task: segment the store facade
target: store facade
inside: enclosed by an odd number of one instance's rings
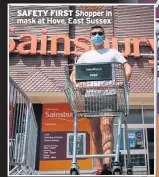
[[[90,45],[88,40],[89,35],[89,31],[92,25],[85,24],[81,25],[68,24],[62,25],[63,24],[55,25],[51,24],[39,25],[26,25],[17,23],[17,18],[16,14],[18,9],[35,9],[35,6],[12,6],[10,9],[10,34],[9,32],[10,40],[9,73],[12,78],[27,95],[33,104],[37,121],[39,126],[37,157],[37,169],[43,174],[53,174],[53,168],[50,161],[48,169],[43,167],[47,164],[40,165],[45,161],[41,159],[42,139],[42,132],[46,130],[43,126],[43,114],[45,106],[52,105],[67,104],[67,100],[63,90],[65,78],[64,67],[77,61],[79,56],[83,50],[88,50]],[[105,43],[106,47],[113,47],[119,50],[127,59],[133,70],[132,77],[130,81],[130,114],[128,117],[128,122],[129,136],[131,151],[132,162],[134,167],[135,174],[153,174],[154,154],[154,77],[153,55],[154,49],[153,41],[154,35],[153,20],[154,16],[153,11],[153,6],[105,6],[103,10],[107,9],[112,12],[111,20],[112,24],[100,25],[104,27],[107,39]],[[121,146],[121,151],[123,163],[123,170],[126,171],[126,158],[125,139],[123,139]],[[72,10],[79,9],[79,7],[72,6],[54,7],[49,6],[45,9],[51,10],[63,9]],[[69,169],[70,160],[67,167],[62,167],[58,169],[60,175]],[[88,169],[83,169],[87,171],[92,171],[95,165],[93,161],[91,161],[91,166],[88,165]],[[29,37],[30,45],[25,41]],[[59,111],[66,112],[60,106]],[[38,5],[36,8],[41,9],[44,7]],[[84,44],[78,42],[84,40]],[[124,132],[124,124],[123,126],[123,134]],[[145,19],[147,22],[145,25]],[[58,41],[56,46],[56,40]],[[67,114],[69,119],[69,114]]]

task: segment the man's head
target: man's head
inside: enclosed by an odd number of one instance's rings
[[[91,29],[91,30],[90,34],[92,43],[96,46],[98,46],[102,44],[103,44],[105,38],[104,33],[104,29],[100,26],[93,26]]]

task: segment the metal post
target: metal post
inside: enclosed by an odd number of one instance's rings
[[[145,144],[146,142],[146,144],[145,150],[146,148],[147,147],[147,155],[145,156],[146,158],[145,163],[146,161],[146,165],[148,168],[148,175],[150,175],[150,169],[149,156],[149,152],[148,139],[147,129],[143,130],[143,132],[147,131],[146,132],[146,136],[144,136],[144,140],[147,141],[145,142],[144,142],[144,146],[145,146]],[[144,155],[145,155],[145,154],[144,153]],[[144,134],[145,134],[145,133],[144,133]]]
[[[77,156],[76,158],[77,150],[77,128],[78,124],[77,126],[78,122],[77,114],[74,114],[74,133],[73,148],[73,157],[72,164],[72,168],[76,168],[77,166]]]
[[[125,131],[125,141],[127,153],[127,165],[130,165],[131,163],[130,150],[129,141],[128,134],[127,121],[125,117],[124,117]]]
[[[115,158],[115,162],[119,161],[120,146],[121,136],[122,122],[123,117],[123,113],[121,112],[120,111],[120,116],[118,120],[118,133],[117,138],[116,149]]]
[[[35,118],[33,115],[34,112],[31,104],[28,98],[25,94],[16,84],[12,79],[13,78],[9,78],[10,84],[10,92],[9,96],[10,100],[10,103],[13,107],[13,111],[14,111],[13,115],[12,130],[12,136],[10,139],[11,143],[9,151],[9,157],[10,155],[9,161],[9,165],[10,169],[9,170],[9,174],[28,174],[27,169],[27,165],[29,165],[29,171],[32,169],[30,168],[34,169],[35,161],[35,150],[37,134],[37,127]],[[23,168],[23,166],[25,170],[26,169],[24,172]]]
[[[32,104],[31,103],[27,105],[27,111],[26,120],[26,124],[24,136],[24,143],[23,150],[22,163],[24,163],[26,156],[26,152],[25,154],[26,150],[26,145],[27,141],[26,143],[27,133],[28,127],[30,119],[31,110]]]
[[[128,105],[129,99],[128,95],[129,91],[128,88],[128,84],[126,80],[126,76],[125,71],[124,69],[122,75],[123,73],[123,78],[124,90],[123,88],[124,96],[125,106],[125,110],[126,116],[128,114],[129,108],[129,103]]]

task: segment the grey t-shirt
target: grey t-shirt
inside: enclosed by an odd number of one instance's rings
[[[115,49],[102,48],[104,49],[95,50],[91,50],[82,54],[80,58],[78,59],[77,64],[81,63],[98,63],[105,62],[109,63],[117,62],[122,64],[127,62],[127,61],[122,55],[122,54]],[[94,86],[107,86],[111,85],[112,87],[113,83],[115,86],[115,70],[112,63],[112,80],[110,81],[93,81],[87,82],[87,85]],[[116,90],[114,89],[109,90],[97,91],[99,94],[104,95],[111,95],[116,94]],[[93,91],[89,90],[87,90],[85,96],[94,96]]]

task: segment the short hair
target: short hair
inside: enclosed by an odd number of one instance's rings
[[[104,33],[104,28],[100,26],[96,25],[96,26],[91,27],[91,31],[94,29],[99,28],[103,30]]]

